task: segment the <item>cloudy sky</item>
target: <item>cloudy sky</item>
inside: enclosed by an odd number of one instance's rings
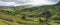
[[[32,5],[34,6],[39,5],[50,5],[55,4],[60,1],[60,0],[0,0],[0,6],[16,6],[27,5]]]

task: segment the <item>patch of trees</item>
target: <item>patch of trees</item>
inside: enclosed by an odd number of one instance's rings
[[[24,13],[23,16],[22,15],[21,19],[24,20],[26,19],[26,15]]]
[[[1,10],[0,10],[0,12],[11,15],[15,15],[19,13],[16,12],[9,11]]]
[[[48,11],[45,11],[47,12],[43,12],[43,13],[39,15],[46,18],[50,18],[52,14]]]
[[[54,20],[60,20],[60,17],[54,17],[53,21]]]
[[[31,8],[27,8],[20,11],[22,11],[26,12],[27,10],[29,12],[39,9],[35,7]]]
[[[45,23],[43,24],[51,25],[47,22],[49,22],[49,18],[52,16],[50,12],[49,11],[45,11],[47,12],[43,12],[43,13],[39,15],[44,18],[44,20],[40,19],[39,18],[40,23]]]

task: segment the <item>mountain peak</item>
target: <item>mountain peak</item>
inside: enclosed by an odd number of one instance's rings
[[[59,2],[55,5],[60,6],[60,2]]]

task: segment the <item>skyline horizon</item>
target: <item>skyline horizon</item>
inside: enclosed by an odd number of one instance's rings
[[[60,0],[36,0],[38,1],[34,0],[9,0],[11,1],[7,0],[0,0],[0,6],[16,6],[27,5],[37,6],[46,5],[50,5],[57,4]]]

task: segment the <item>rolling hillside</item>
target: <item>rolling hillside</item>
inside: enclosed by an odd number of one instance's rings
[[[60,25],[60,2],[54,5],[47,5],[34,7],[29,6],[31,7],[27,6],[29,7],[23,6],[25,7],[21,6],[23,7],[20,6],[16,7],[0,7],[0,25]]]

